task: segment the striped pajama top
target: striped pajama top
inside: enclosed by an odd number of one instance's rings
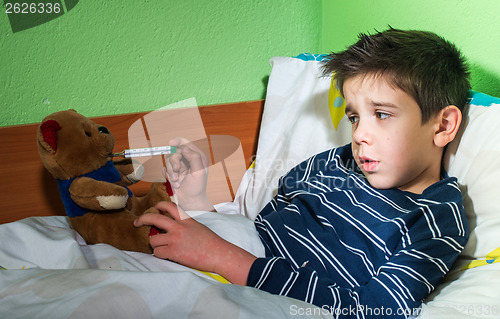
[[[298,165],[280,179],[278,194],[264,208],[254,222],[266,251],[266,257],[257,259],[251,267],[247,284],[274,294],[284,295],[309,302],[323,308],[336,317],[348,318],[395,317],[408,317],[420,306],[422,301],[438,284],[464,247],[468,239],[468,227],[462,204],[462,197],[456,179],[448,176],[424,190],[421,195],[395,189],[379,190],[371,187],[355,163],[350,144],[315,155]]]

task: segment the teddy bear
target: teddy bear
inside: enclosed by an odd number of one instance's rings
[[[38,151],[44,166],[57,181],[60,194],[72,228],[80,234],[88,244],[106,243],[120,249],[148,253],[153,253],[149,243],[149,236],[159,230],[146,226],[135,228],[132,222],[143,213],[159,213],[154,207],[159,201],[170,201],[168,182],[154,182],[146,195],[141,197],[135,196],[127,186],[137,182],[141,177],[140,167],[130,159],[118,159],[113,156],[114,136],[107,128],[94,122],[74,110],[67,110],[54,113],[44,118],[37,131]]]

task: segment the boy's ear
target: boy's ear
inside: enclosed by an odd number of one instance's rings
[[[444,147],[454,139],[459,129],[462,119],[462,113],[457,107],[453,105],[449,105],[441,110],[437,116],[436,123],[436,129],[434,137],[434,142],[436,146],[440,147]]]

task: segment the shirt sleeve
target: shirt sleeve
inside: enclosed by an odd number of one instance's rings
[[[287,296],[305,301],[316,305],[328,311],[333,315],[342,318],[404,318],[417,315],[423,299],[432,291],[449,269],[467,241],[464,237],[441,237],[419,241],[405,247],[400,247],[385,264],[378,268],[377,273],[365,284],[351,288],[339,287],[332,276],[318,276],[317,272],[306,265],[297,268],[284,258],[278,257],[260,258],[255,261],[250,270],[247,285],[252,286],[271,293]]]

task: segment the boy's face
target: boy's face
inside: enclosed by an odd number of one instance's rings
[[[416,193],[420,193],[426,188],[439,180],[442,149],[434,145],[434,134],[438,126],[436,116],[423,125],[421,119],[421,111],[417,103],[411,96],[399,89],[390,85],[382,76],[368,75],[364,76],[360,75],[349,79],[344,82],[344,95],[346,102],[346,114],[352,124],[352,148],[355,161],[373,187],[381,189],[396,188]]]

